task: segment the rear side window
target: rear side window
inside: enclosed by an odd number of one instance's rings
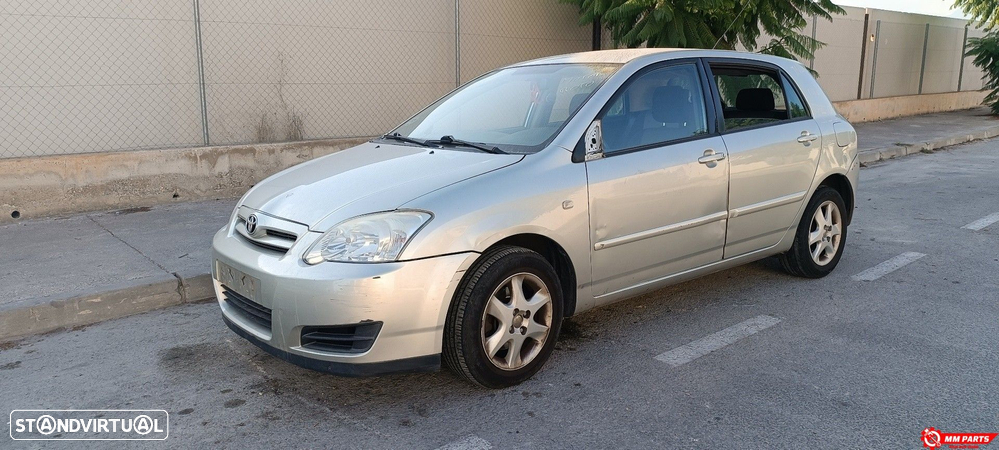
[[[701,135],[707,133],[707,122],[703,91],[697,66],[692,63],[684,63],[651,70],[632,79],[610,100],[609,106],[601,117],[605,152],[610,153],[632,148],[669,142]]]
[[[789,118],[793,119],[805,117],[809,117],[809,113],[804,103],[791,82],[786,76],[782,75],[781,78],[783,83],[784,91],[787,97],[787,106]]]
[[[775,72],[751,67],[712,66],[712,71],[721,97],[722,109],[726,131],[775,123],[802,117],[807,117],[808,113],[802,101],[785,77]]]

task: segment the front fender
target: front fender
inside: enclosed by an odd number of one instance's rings
[[[535,234],[547,237],[563,247],[575,268],[577,285],[588,285],[590,278],[589,251],[590,245],[585,166],[571,162],[571,152],[555,147],[530,156],[520,163],[467,180],[414,199],[403,206],[431,211],[435,217],[412,240],[402,254],[400,259],[415,259],[464,252],[483,252],[502,239],[521,234]],[[584,302],[590,296],[577,292],[578,307],[585,307]]]

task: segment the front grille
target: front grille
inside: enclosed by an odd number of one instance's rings
[[[382,326],[382,322],[363,322],[358,324],[330,326],[307,326],[302,329],[301,345],[306,348],[318,351],[338,353],[362,353],[368,351],[372,346]]]
[[[258,304],[223,285],[222,290],[223,295],[226,302],[235,309],[239,311],[247,320],[268,330],[271,330],[272,317],[272,310]]]
[[[238,235],[247,242],[251,244],[267,250],[274,251],[283,254],[287,253],[288,249],[284,247],[267,243],[262,241],[253,239],[241,233]]]
[[[258,212],[254,213],[249,208],[241,207],[234,224],[236,233],[250,243],[262,248],[282,253],[286,253],[296,242],[300,236],[307,232],[307,226],[297,223],[277,218]],[[254,214],[258,222],[253,234],[246,229],[246,218]]]
[[[297,236],[291,233],[281,231],[272,229],[269,229],[265,231],[267,235],[272,236],[283,239],[292,241],[292,243],[297,240]]]

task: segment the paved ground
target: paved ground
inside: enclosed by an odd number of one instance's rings
[[[162,408],[171,412],[170,446],[389,448],[693,448],[921,448],[920,431],[929,426],[946,431],[999,432],[999,222],[981,227],[983,217],[999,212],[999,140],[989,140],[863,168],[858,206],[843,260],[833,274],[821,280],[801,280],[783,274],[768,260],[665,289],[576,317],[567,326],[552,360],[533,380],[498,392],[474,388],[447,372],[349,380],[315,373],[277,361],[223,327],[216,304],[187,305],[109,322],[74,331],[34,337],[0,350],[0,410],[35,408]],[[694,359],[680,357],[690,343],[727,345]],[[762,326],[729,328],[751,319]],[[24,443],[3,442],[2,447],[25,448]]]
[[[981,107],[960,111],[929,114],[882,121],[856,124],[860,149],[867,149],[889,147],[899,145],[912,145],[941,138],[944,130],[959,130],[963,133],[972,134],[995,127],[999,122],[995,116],[990,115],[989,109],[985,107]]]
[[[153,208],[139,208],[112,212],[87,214],[61,218],[37,220],[0,226],[3,250],[0,254],[0,311],[80,296],[175,279],[174,273],[185,278],[207,273],[210,259],[210,237],[228,220],[236,200],[218,200],[205,202],[183,203]]]

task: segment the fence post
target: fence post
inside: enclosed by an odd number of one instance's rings
[[[198,71],[201,117],[202,115],[203,144],[206,146],[210,145],[209,127],[208,123],[204,65],[202,42],[199,0],[193,0],[196,46],[197,65]]]
[[[962,88],[964,66],[968,33],[969,25],[971,24],[966,24],[964,28],[964,35],[962,43],[962,48],[960,58],[959,76],[958,81],[957,91],[960,92]]]
[[[461,63],[460,34],[460,0],[455,0],[454,4],[455,12],[455,21],[454,25],[455,29],[455,86],[457,87],[461,85],[460,70]]]
[[[876,71],[878,53],[878,49],[880,40],[880,32],[881,20],[879,19],[876,23],[875,38],[873,54],[872,61],[872,71],[869,98],[874,98],[875,89]]]
[[[865,12],[860,60],[860,66],[857,90],[857,98],[858,100],[862,98],[863,83],[866,59],[866,51],[868,39],[869,27],[869,13]]]
[[[591,49],[595,51],[597,50],[601,50],[602,42],[602,20],[598,15],[593,21]]]
[[[917,94],[922,94],[924,77],[926,60],[927,55],[928,41],[930,26],[929,22],[925,25],[924,38],[924,43],[923,47],[921,64],[919,82],[918,90]]]

